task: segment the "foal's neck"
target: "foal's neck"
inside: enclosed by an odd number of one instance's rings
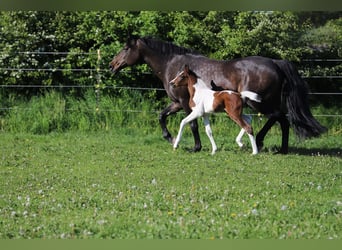
[[[189,76],[188,81],[189,100],[189,104],[190,108],[192,108],[196,106],[196,104],[193,99],[195,94],[195,86],[194,86],[197,82],[197,78],[193,76]]]
[[[204,81],[199,78],[194,77],[190,77],[188,81],[188,89],[191,97],[191,92],[194,96],[195,88],[197,89],[199,88],[204,89],[209,89],[207,85],[206,85]]]

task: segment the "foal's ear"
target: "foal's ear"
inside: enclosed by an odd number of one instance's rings
[[[189,71],[189,66],[186,64],[184,67],[184,71],[188,73]]]

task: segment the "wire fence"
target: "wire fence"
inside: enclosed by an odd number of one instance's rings
[[[24,68],[4,67],[0,67],[0,74],[3,72],[53,72],[87,72],[99,74],[98,82],[102,75],[100,74],[109,73],[109,69],[103,69],[98,66],[95,68],[37,68],[32,67]],[[89,85],[58,85],[12,84],[4,84],[0,85],[0,88],[7,89],[5,88],[12,89],[18,88],[39,89],[93,89],[99,96],[99,81],[97,84]],[[8,53],[0,52],[0,55],[9,57],[14,54],[32,56],[47,55],[54,56],[58,55],[65,56],[86,56],[97,55],[97,65],[100,65],[101,57],[100,50],[92,52],[60,52],[56,51],[38,52],[31,51],[23,52],[18,52]],[[150,91],[166,91],[162,88],[137,87],[105,85],[101,84],[101,90],[108,89],[114,89],[118,90],[123,89],[127,90]],[[342,75],[322,75],[306,76],[302,75],[301,77],[306,80],[315,79],[329,79],[338,80],[342,79]],[[336,59],[330,58],[324,59],[303,59],[302,62],[310,63],[322,63],[326,62],[335,63],[342,63],[342,59]],[[310,92],[309,95],[316,96],[342,96],[342,92]],[[315,114],[315,116],[328,117],[342,117],[342,114]],[[117,110],[114,109],[110,110],[105,110],[111,112],[132,112],[137,113],[142,111],[140,110]],[[129,69],[125,69],[121,73],[137,74],[137,72]],[[18,109],[18,107],[0,107],[0,110],[7,110]],[[152,72],[138,72],[141,74],[152,75]],[[153,110],[150,112],[161,112],[158,110]],[[21,108],[24,110],[30,108]],[[74,110],[65,110],[69,112]],[[258,114],[250,114],[254,116]]]

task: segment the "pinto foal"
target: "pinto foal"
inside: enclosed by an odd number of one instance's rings
[[[188,116],[181,121],[179,132],[173,144],[173,148],[176,149],[180,141],[184,127],[188,123],[197,118],[202,116],[206,132],[212,145],[212,154],[215,154],[217,147],[212,134],[209,119],[209,114],[215,112],[221,112],[225,111],[230,118],[234,121],[242,128],[236,140],[240,147],[242,146],[241,139],[244,132],[248,133],[252,148],[252,154],[254,155],[258,153],[258,151],[253,133],[253,130],[250,124],[251,118],[242,114],[243,104],[243,98],[248,98],[257,102],[261,102],[260,98],[256,93],[249,91],[243,91],[239,93],[227,90],[219,91],[214,91],[208,88],[204,82],[192,71],[185,65],[184,70],[177,75],[170,83],[174,87],[187,85],[190,96],[189,105],[193,111]]]

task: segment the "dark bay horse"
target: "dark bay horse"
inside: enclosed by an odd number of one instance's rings
[[[238,92],[245,91],[253,91],[263,98],[260,103],[248,99],[246,103],[256,111],[268,116],[268,120],[256,137],[257,147],[262,149],[264,137],[275,122],[279,122],[282,130],[282,144],[279,152],[287,154],[288,148],[289,128],[291,124],[296,134],[302,138],[316,137],[327,130],[312,115],[308,103],[308,87],[302,79],[293,64],[285,60],[275,60],[258,56],[254,56],[224,61],[210,59],[189,49],[178,46],[168,42],[146,37],[130,37],[123,48],[113,59],[109,64],[111,71],[115,73],[128,66],[145,63],[149,66],[161,81],[172,103],[161,112],[159,119],[164,138],[172,143],[173,139],[166,126],[166,118],[183,108],[187,115],[192,111],[189,105],[189,95],[187,87],[173,88],[169,83],[186,64],[206,83],[214,82],[217,87]],[[201,142],[199,137],[197,119],[190,123],[195,142],[194,151],[199,151],[201,147]]]
[[[253,129],[250,123],[244,119],[244,115],[242,113],[243,107],[243,103],[246,98],[259,102],[261,102],[260,97],[256,93],[248,91],[236,92],[229,90],[215,91],[208,88],[207,84],[190,69],[189,69],[188,65],[184,65],[184,70],[179,73],[170,83],[173,87],[187,86],[190,95],[189,102],[192,112],[185,118],[181,122],[178,134],[173,145],[174,149],[177,148],[181,138],[183,129],[186,124],[199,117],[203,117],[204,124],[206,133],[212,145],[212,155],[216,153],[217,147],[213,137],[209,119],[210,113],[225,111],[228,116],[241,127],[242,133],[246,132],[249,137],[253,151],[252,154],[257,154],[258,151],[255,139],[254,140]],[[239,144],[239,140],[237,139],[237,143]]]

